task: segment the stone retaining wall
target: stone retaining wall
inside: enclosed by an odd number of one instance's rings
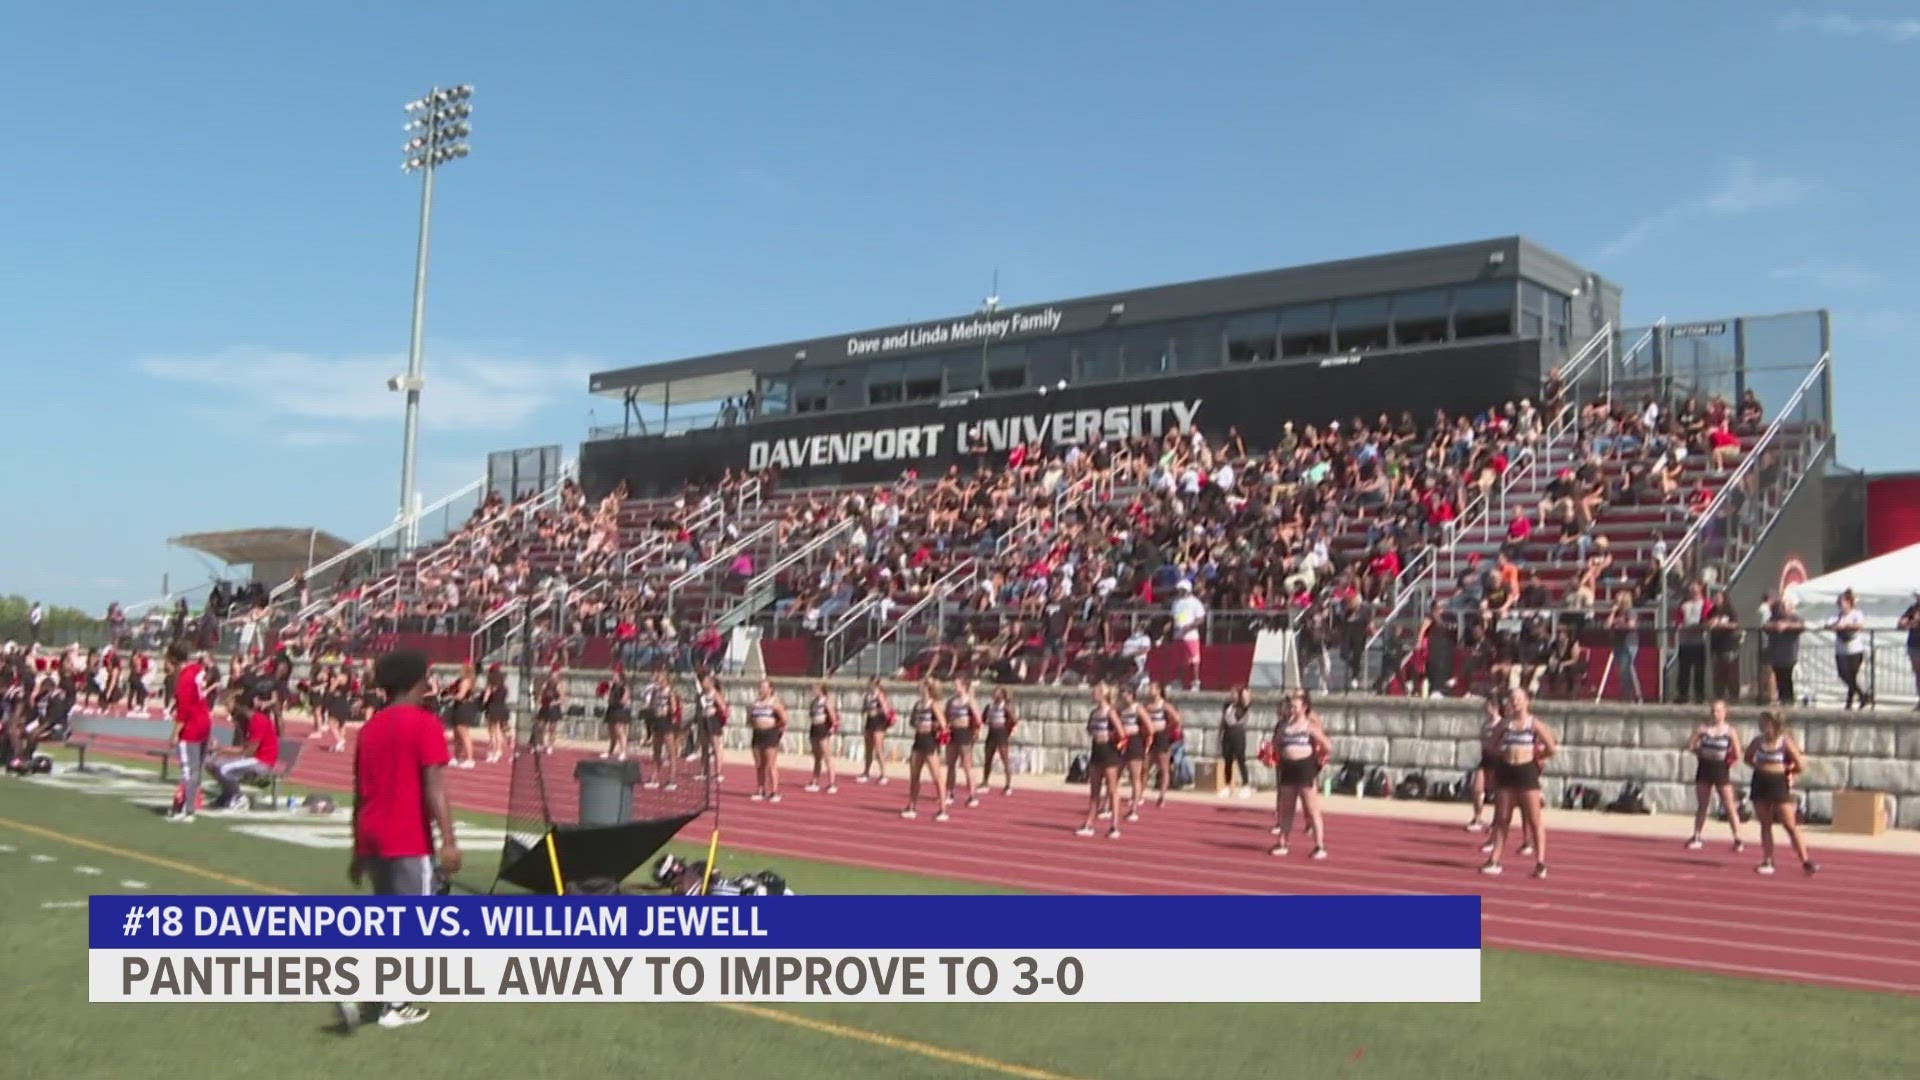
[[[1694,761],[1683,749],[1705,709],[1540,701],[1535,712],[1559,734],[1562,749],[1544,780],[1548,799],[1555,801],[1568,783],[1585,783],[1611,798],[1627,779],[1640,780],[1657,810],[1692,811]],[[1483,707],[1477,699],[1415,699],[1331,694],[1316,703],[1335,745],[1334,761],[1386,766],[1396,779],[1416,769],[1432,780],[1456,779],[1479,759],[1477,738]],[[1816,814],[1830,815],[1832,792],[1848,788],[1880,791],[1892,796],[1896,824],[1920,828],[1920,717],[1909,713],[1810,711],[1794,712],[1791,727],[1810,759],[1801,783]],[[1022,722],[1015,740],[1015,771],[1058,775],[1085,745],[1084,726],[1090,699],[1085,688],[1020,687],[1014,691]],[[1173,696],[1184,714],[1188,749],[1199,769],[1211,769],[1218,755],[1218,717],[1225,695],[1197,692]],[[858,717],[865,683],[838,680],[830,684],[849,730],[837,739],[840,757],[853,760],[859,753]],[[571,676],[572,704],[586,706],[593,715],[568,721],[569,735],[599,739],[597,686],[605,674],[578,671]],[[813,681],[776,680],[795,724],[786,741],[787,753],[804,753],[805,712]],[[1274,695],[1255,696],[1253,745],[1274,717]],[[1757,731],[1758,710],[1735,708],[1732,718],[1746,740]],[[736,718],[754,693],[747,680],[727,683]],[[910,686],[889,686],[896,707],[903,711],[916,692]],[[903,760],[907,740],[897,726],[888,744],[891,758]],[[728,747],[744,747],[746,735],[737,721],[729,726]],[[1255,764],[1256,777],[1270,784],[1270,772]]]

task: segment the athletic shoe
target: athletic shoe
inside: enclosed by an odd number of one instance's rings
[[[1548,875],[1548,871],[1545,864],[1540,864],[1535,867],[1532,876],[1536,879],[1545,879]]]
[[[1490,841],[1480,846],[1480,852],[1484,854],[1492,854],[1495,850],[1495,846],[1493,842]]]
[[[1771,861],[1764,861],[1755,868],[1755,872],[1762,875],[1771,875],[1775,873],[1775,867]]]
[[[1121,833],[1119,829],[1115,828],[1108,831],[1107,838],[1111,840],[1117,840],[1121,838]]]
[[[189,824],[194,822],[196,816],[192,813],[181,813],[179,814],[169,814],[166,819],[169,823],[182,823]]]
[[[1110,809],[1101,811],[1098,816],[1100,820],[1112,820],[1114,816],[1114,812]]]
[[[1269,854],[1276,857],[1283,857],[1288,855],[1289,849],[1285,843],[1281,843],[1273,846],[1270,850]]]
[[[1126,815],[1125,820],[1130,823],[1137,823],[1140,819],[1137,811],[1131,811]]]
[[[1696,836],[1691,838],[1687,841],[1685,846],[1687,850],[1701,850],[1704,846],[1703,840],[1700,837]]]
[[[976,795],[967,799],[966,806],[970,808],[976,808],[980,806],[980,801]]]
[[[935,815],[934,822],[946,822],[950,820],[950,816],[944,809]]]
[[[1234,793],[1233,789],[1229,787],[1222,787],[1216,793],[1217,797],[1223,799],[1227,799],[1232,797]]]
[[[1014,789],[1010,786],[1009,786],[1002,789],[1002,794],[1009,797],[1013,795]]]
[[[757,791],[750,796],[750,801],[757,802],[764,801],[765,797],[763,793]]]
[[[336,1004],[337,1014],[343,1029],[348,1032],[352,1032],[358,1029],[364,1018],[363,1006],[359,1003],[340,1002]]]
[[[1803,870],[1810,877],[1819,871],[1819,864],[1815,862],[1810,861],[1803,863]]]
[[[1465,830],[1471,833],[1477,833],[1483,831],[1485,827],[1481,821],[1477,819],[1471,821],[1465,826]]]
[[[1534,853],[1534,846],[1530,843],[1523,843],[1518,850],[1518,854],[1522,857],[1531,857]]]
[[[1311,856],[1312,859],[1322,861],[1328,859],[1328,851],[1323,845],[1315,848]]]
[[[1733,852],[1737,854],[1742,853],[1746,850],[1746,845],[1744,841],[1738,840],[1733,841]]]
[[[778,803],[782,801],[782,795],[776,792],[767,797],[770,803]]]
[[[381,1028],[397,1028],[420,1023],[428,1019],[430,1015],[428,1010],[417,1005],[408,1004],[384,1009],[381,1013],[377,1022]]]
[[[1501,875],[1503,867],[1499,864],[1494,862],[1490,862],[1483,865],[1480,869],[1480,873],[1491,876]]]
[[[911,820],[917,818],[917,813],[914,809],[908,808],[910,809],[903,810],[900,815],[904,819]]]
[[[869,782],[869,776],[863,775],[856,778],[855,782],[861,784],[865,784]]]
[[[883,786],[889,784],[889,777],[882,776],[877,780],[877,784]]]
[[[1281,835],[1282,831],[1281,827],[1277,823],[1276,825],[1271,826],[1269,831],[1271,835]]]
[[[658,790],[661,784],[657,781],[645,781],[642,786],[646,789],[651,790]]]
[[[1254,793],[1254,788],[1247,784],[1239,789],[1238,797],[1243,800],[1250,799]]]
[[[817,783],[810,783],[804,787],[805,792],[816,793],[821,789]]]
[[[825,790],[828,795],[837,794],[838,790],[837,784],[830,784]]]
[[[1090,826],[1084,826],[1076,830],[1076,835],[1082,837],[1093,837],[1096,831]]]
[[[677,791],[679,786],[676,782],[671,782],[664,785],[664,791]]]

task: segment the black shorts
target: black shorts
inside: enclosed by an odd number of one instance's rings
[[[829,738],[832,733],[831,725],[827,723],[810,724],[809,731],[809,740],[816,743],[821,742]]]
[[[864,719],[863,732],[867,734],[884,733],[888,728],[887,718],[883,716],[870,716]]]
[[[552,723],[559,720],[561,716],[561,711],[559,707],[554,705],[548,705],[540,708],[536,715],[536,721]]]
[[[621,707],[607,709],[604,719],[609,726],[627,726],[632,720],[631,714],[628,709]]]
[[[1478,767],[1481,771],[1491,775],[1497,772],[1500,766],[1500,762],[1497,757],[1483,753],[1480,763]]]
[[[643,719],[644,729],[653,736],[657,737],[665,732],[667,726],[664,718],[653,714],[646,714]]]
[[[781,733],[776,729],[753,729],[750,744],[752,748],[758,750],[775,748],[779,746],[781,741]]]
[[[1092,746],[1090,763],[1090,767],[1095,770],[1117,768],[1121,762],[1121,754],[1118,748],[1112,743],[1097,743]]]
[[[1172,752],[1173,744],[1170,732],[1162,731],[1152,735],[1149,752],[1155,754],[1168,754]]]
[[[975,740],[975,730],[970,727],[958,727],[950,730],[949,746],[955,749],[962,750],[971,748]]]
[[[935,754],[939,748],[938,734],[930,733],[916,733],[913,738],[911,750],[915,754]]]
[[[1537,763],[1512,764],[1505,762],[1496,762],[1494,766],[1494,779],[1500,789],[1517,792],[1536,791],[1541,790],[1541,772]]]
[[[1791,781],[1786,774],[1756,771],[1753,775],[1748,796],[1753,804],[1784,805],[1793,805],[1796,801],[1792,789]]]
[[[1150,739],[1136,735],[1128,740],[1123,755],[1128,762],[1143,761],[1148,757]]]
[[[1005,728],[993,728],[989,727],[986,731],[984,741],[988,753],[1004,747],[1010,742],[1010,732]]]
[[[1308,786],[1316,781],[1320,772],[1320,765],[1314,757],[1298,759],[1281,758],[1277,767],[1279,783],[1288,786]]]
[[[704,727],[709,739],[722,737],[726,722],[724,717],[715,716],[707,718],[704,722]]]
[[[1727,761],[1721,760],[1700,759],[1697,764],[1695,782],[1719,785],[1730,781],[1730,768]]]

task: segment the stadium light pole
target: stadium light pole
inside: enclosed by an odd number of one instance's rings
[[[389,388],[406,394],[399,521],[403,546],[410,549],[417,541],[417,522],[415,518],[417,445],[418,441],[420,397],[424,385],[423,335],[431,216],[436,168],[467,155],[473,86],[464,84],[444,89],[438,87],[404,107],[410,118],[404,128],[411,137],[404,147],[403,172],[421,174],[422,180],[408,367],[407,375],[389,380]]]

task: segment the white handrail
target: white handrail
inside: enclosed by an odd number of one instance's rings
[[[1831,353],[1824,351],[1793,393],[1783,404],[1772,421],[1751,449],[1746,452],[1740,464],[1720,487],[1703,513],[1698,516],[1660,566],[1662,582],[1695,543],[1708,525],[1715,519],[1731,495],[1762,458],[1808,391],[1826,373]]]

